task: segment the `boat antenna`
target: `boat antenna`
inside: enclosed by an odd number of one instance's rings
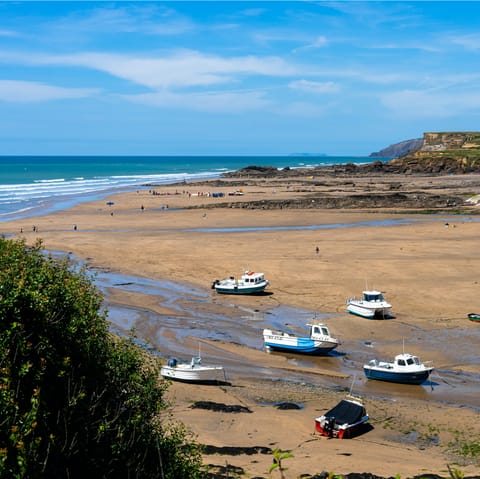
[[[357,376],[353,375],[352,382],[350,389],[349,395],[351,396],[354,394],[352,393],[354,384],[356,377]]]

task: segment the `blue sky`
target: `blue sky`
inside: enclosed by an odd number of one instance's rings
[[[310,1],[244,1],[84,2],[0,1],[0,155],[12,154],[151,155],[278,155],[307,152],[334,155],[367,155],[390,144],[421,136],[427,131],[480,130],[480,2]]]

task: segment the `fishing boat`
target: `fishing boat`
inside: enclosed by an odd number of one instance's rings
[[[355,297],[347,299],[347,309],[349,313],[370,319],[378,318],[379,319],[383,319],[390,316],[391,304],[385,300],[381,292],[374,290],[364,290],[361,299],[356,299]]]
[[[335,406],[323,415],[315,418],[315,430],[324,436],[328,437],[341,439],[353,436],[360,429],[362,425],[368,421],[369,417],[361,399],[352,395],[348,395]]]
[[[421,363],[417,356],[407,353],[403,353],[395,356],[394,361],[380,361],[373,359],[367,364],[363,366],[365,376],[370,379],[408,384],[420,384],[427,380],[434,368],[431,366]]]
[[[217,293],[226,294],[253,294],[263,292],[270,282],[264,277],[264,273],[260,273],[247,270],[240,278],[235,278],[234,276],[221,280],[215,280],[212,285],[212,287]]]
[[[328,328],[323,324],[307,324],[310,328],[310,332],[308,337],[301,337],[282,331],[267,329],[263,330],[264,345],[267,351],[282,351],[314,355],[324,355],[336,348],[341,344],[339,340],[331,337]]]
[[[469,313],[468,315],[468,319],[471,321],[476,322],[480,322],[480,313]]]
[[[223,366],[203,365],[200,355],[192,358],[191,362],[180,362],[175,358],[170,358],[167,365],[162,366],[160,372],[163,377],[179,381],[195,383],[217,383],[226,382],[225,372]]]

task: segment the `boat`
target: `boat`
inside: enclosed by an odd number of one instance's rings
[[[315,418],[315,430],[324,436],[332,438],[337,438],[341,439],[351,437],[357,433],[364,423],[368,421],[369,417],[361,399],[352,395],[348,395],[335,406],[323,415]]]
[[[403,353],[395,356],[394,361],[380,361],[373,359],[367,364],[363,366],[365,376],[370,379],[408,384],[420,384],[427,380],[433,370],[433,366],[426,365],[420,362],[419,357],[408,353]]]
[[[247,270],[241,277],[237,279],[233,276],[222,280],[215,280],[212,285],[212,287],[217,293],[226,294],[253,294],[263,292],[270,282],[264,277],[264,273],[258,273]]]
[[[385,300],[381,292],[374,290],[363,291],[362,299],[351,298],[347,299],[347,309],[349,313],[371,319],[376,318],[383,319],[390,316],[391,304]]]
[[[170,358],[167,365],[161,366],[161,375],[166,378],[185,382],[210,384],[226,382],[225,372],[223,366],[203,365],[200,355],[192,358],[191,362],[180,362],[175,358]]]
[[[476,322],[480,322],[480,313],[469,313],[468,315],[468,319],[471,321]]]
[[[304,354],[319,355],[324,355],[336,348],[341,344],[339,340],[331,337],[328,328],[323,324],[307,324],[310,328],[310,333],[308,337],[301,337],[282,331],[267,329],[263,330],[264,344],[267,351],[284,351]]]

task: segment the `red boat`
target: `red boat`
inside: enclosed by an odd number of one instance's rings
[[[355,434],[362,425],[368,421],[369,417],[363,404],[360,399],[352,396],[348,396],[342,400],[333,408],[323,415],[315,419],[315,430],[324,436],[339,439],[350,437]]]

